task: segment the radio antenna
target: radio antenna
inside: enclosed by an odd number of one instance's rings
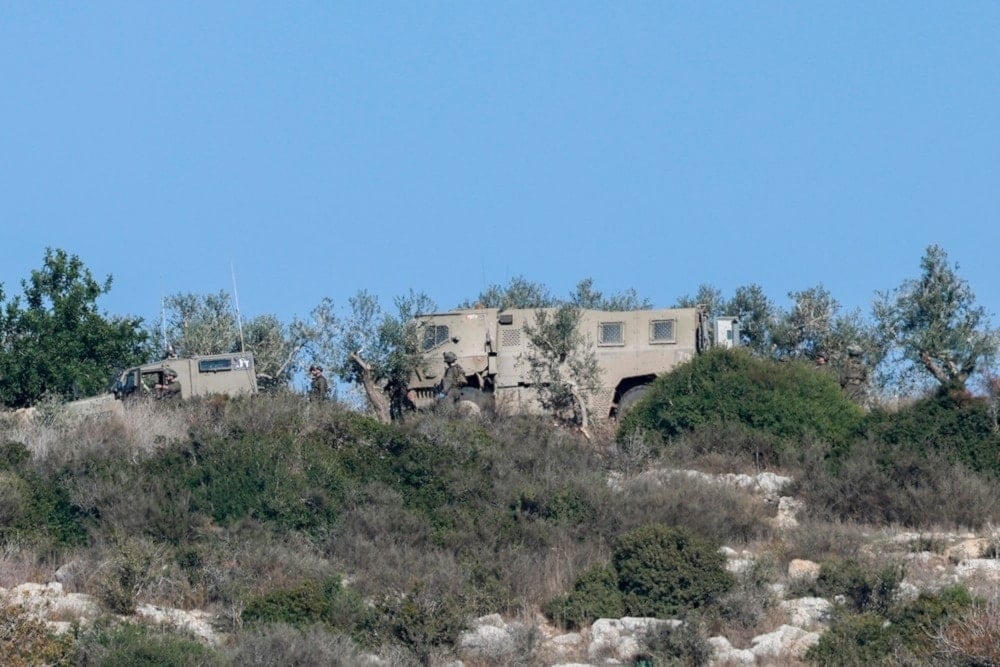
[[[168,345],[166,329],[165,300],[162,275],[161,277],[161,334],[163,346],[163,354],[168,355]]]
[[[233,291],[240,342],[240,352],[245,354],[245,348],[242,324],[242,318],[239,305],[237,286],[234,265],[231,260],[231,272],[233,284]]]

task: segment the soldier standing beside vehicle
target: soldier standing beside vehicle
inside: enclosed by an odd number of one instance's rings
[[[441,394],[448,398],[453,403],[457,403],[461,398],[461,389],[467,385],[467,380],[464,369],[457,362],[457,357],[451,350],[443,353],[443,357],[446,367],[439,389]]]
[[[162,399],[180,397],[181,393],[181,385],[176,372],[172,369],[168,368],[164,370],[163,381],[154,386],[155,397]]]
[[[311,381],[308,396],[310,402],[324,401],[327,397],[329,386],[328,382],[323,373],[323,367],[316,365],[311,365],[309,371]]]
[[[848,357],[841,371],[840,382],[842,388],[849,399],[861,405],[864,401],[865,395],[864,386],[867,379],[867,372],[862,357],[862,349],[854,344],[847,348]]]

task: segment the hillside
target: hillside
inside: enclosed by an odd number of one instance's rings
[[[606,664],[609,660],[741,664],[835,662],[848,655],[860,663],[940,660],[949,664],[996,664],[996,637],[976,638],[974,627],[996,619],[1000,502],[995,497],[992,470],[961,446],[917,447],[903,437],[947,417],[858,413],[858,428],[834,443],[820,427],[795,432],[790,414],[777,421],[782,433],[742,416],[693,424],[669,436],[656,431],[598,432],[589,439],[536,418],[457,419],[429,412],[386,426],[332,403],[307,405],[299,396],[258,396],[247,399],[138,404],[112,420],[67,422],[56,410],[27,423],[10,420],[0,427],[0,533],[4,545],[0,584],[7,592],[0,656],[5,664],[406,664]],[[683,620],[681,625],[629,620],[643,617]],[[664,393],[653,393],[644,409],[655,410]],[[54,586],[14,588],[30,582]]]

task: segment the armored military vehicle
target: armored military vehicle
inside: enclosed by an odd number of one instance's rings
[[[107,394],[71,402],[65,406],[73,415],[91,415],[121,411],[122,401],[146,397],[157,398],[156,385],[165,385],[168,373],[175,373],[180,386],[179,399],[218,394],[233,396],[256,393],[258,389],[253,355],[249,353],[226,353],[221,354],[186,357],[169,357],[162,360],[125,370],[114,380]]]
[[[415,320],[422,346],[422,364],[410,379],[407,396],[419,408],[429,407],[438,399],[439,385],[445,369],[442,353],[453,352],[467,377],[467,386],[462,389],[462,399],[472,405],[492,408],[503,414],[544,412],[538,397],[538,387],[533,384],[528,360],[530,342],[524,327],[534,325],[538,311],[534,309],[469,309],[421,316]],[[655,378],[714,345],[731,346],[738,343],[738,321],[734,318],[721,318],[715,323],[699,308],[615,311],[582,310],[579,328],[592,346],[600,372],[600,388],[587,398],[586,412],[596,418],[612,418],[624,413],[643,395]]]

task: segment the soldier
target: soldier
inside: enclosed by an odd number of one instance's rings
[[[821,371],[829,371],[828,358],[826,353],[822,351],[818,351],[815,355],[814,362],[814,369]]]
[[[454,403],[457,403],[461,397],[461,389],[467,385],[467,380],[464,369],[457,362],[457,356],[452,351],[445,351],[443,357],[446,367],[444,374],[439,387],[440,392]]]
[[[181,393],[181,385],[176,372],[171,368],[165,368],[162,383],[159,383],[154,386],[155,393],[155,397],[162,399],[180,397]]]
[[[867,372],[862,357],[862,349],[858,346],[852,345],[847,348],[848,357],[841,371],[840,380],[841,386],[848,398],[859,404],[863,402],[865,397],[864,386],[867,379]]]
[[[326,400],[329,387],[328,382],[323,373],[322,367],[318,365],[310,365],[309,372],[311,380],[310,389],[308,394],[309,402]]]

